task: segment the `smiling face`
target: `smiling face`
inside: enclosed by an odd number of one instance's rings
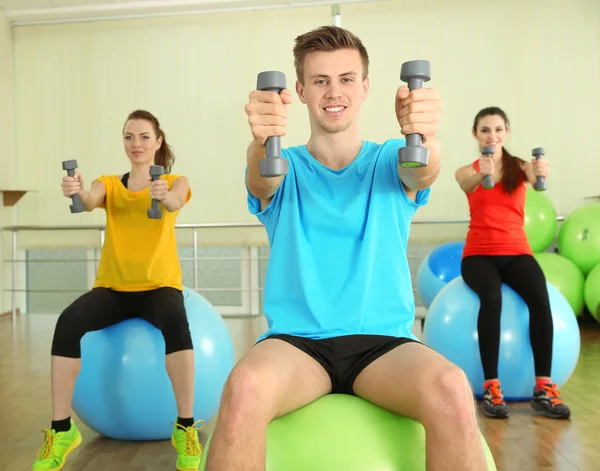
[[[503,147],[509,131],[506,123],[503,117],[497,114],[493,114],[491,115],[484,116],[479,119],[473,132],[474,137],[478,140],[480,152],[484,146],[493,146],[497,151]]]
[[[162,138],[157,139],[155,131],[151,122],[143,119],[135,119],[127,121],[123,133],[124,145],[127,155],[133,164],[142,165],[140,164],[153,165],[156,152],[160,147],[162,143]]]
[[[316,51],[308,53],[304,59],[303,70],[303,85],[300,81],[296,81],[296,90],[301,101],[307,105],[310,121],[318,129],[330,134],[344,132],[357,121],[362,101],[368,96],[369,83],[368,78],[364,78],[363,63],[360,52],[355,49],[340,49],[333,51]]]

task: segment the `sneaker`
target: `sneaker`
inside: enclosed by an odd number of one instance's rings
[[[569,418],[571,414],[570,410],[559,397],[560,392],[557,388],[557,384],[546,384],[543,389],[537,391],[534,389],[533,397],[531,401],[531,406],[537,411],[543,412],[547,417],[555,419],[565,419]]]
[[[189,427],[185,427],[175,422],[171,441],[178,454],[176,465],[177,470],[182,471],[198,471],[202,454],[202,447],[199,442],[198,435],[198,430],[202,429],[203,425],[199,428],[195,428],[196,424],[204,421],[200,420]]]
[[[493,382],[484,390],[483,399],[484,413],[487,417],[494,418],[507,418],[509,415],[508,409],[504,401],[502,392],[500,388],[500,382]]]
[[[57,433],[54,429],[50,430],[44,429],[41,431],[45,433],[45,439],[43,444],[38,451],[38,457],[32,466],[33,471],[56,471],[60,470],[64,467],[67,456],[77,447],[81,444],[82,440],[81,434],[73,420],[71,420],[71,427],[69,431]]]

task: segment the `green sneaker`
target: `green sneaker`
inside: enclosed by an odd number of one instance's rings
[[[177,470],[182,471],[198,471],[202,454],[202,447],[199,442],[198,435],[198,430],[202,429],[204,425],[199,428],[195,428],[196,424],[204,421],[200,420],[189,427],[183,427],[182,425],[175,423],[171,441],[178,454],[176,465]]]
[[[57,471],[62,469],[65,464],[66,458],[75,448],[81,444],[82,440],[81,434],[73,420],[71,420],[71,427],[69,431],[65,432],[57,432],[53,430],[42,429],[45,434],[45,441],[38,451],[38,457],[33,466],[33,471]]]

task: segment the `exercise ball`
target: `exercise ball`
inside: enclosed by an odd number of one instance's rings
[[[109,438],[124,440],[161,440],[170,438],[174,423],[178,416],[175,398],[165,364],[165,343],[161,332],[145,320],[134,318],[99,331],[86,333],[81,342],[82,368],[76,383],[73,399],[73,410],[85,425],[99,434]],[[217,413],[224,384],[234,365],[234,349],[228,329],[218,312],[198,292],[185,288],[184,301],[194,347],[195,373],[194,420],[211,421]]]
[[[465,242],[463,241],[444,243],[437,247],[424,258],[418,270],[417,277],[417,289],[424,306],[429,307],[431,303],[440,290],[450,281],[461,275],[461,267],[462,255]]]
[[[419,422],[392,413],[356,396],[330,393],[303,407],[270,423],[267,430],[266,471],[426,471],[425,430]],[[496,471],[492,455],[484,438],[480,435],[488,463],[488,471]],[[206,445],[199,471],[205,471],[212,435]]]
[[[584,291],[584,297],[586,305],[591,314],[596,320],[600,322],[600,262],[590,272],[585,282]]]
[[[580,269],[575,264],[565,257],[555,253],[546,252],[542,252],[534,255],[544,274],[548,282],[559,290],[569,303],[576,315],[580,314],[584,305],[583,290],[584,292],[584,277]]]
[[[527,186],[524,214],[524,227],[530,247],[534,253],[541,252],[548,248],[554,239],[557,231],[557,215],[553,205],[549,197],[543,192],[535,191],[531,186]]]
[[[587,276],[593,267],[600,263],[600,203],[597,203],[584,206],[573,211],[565,220],[561,226],[558,237],[558,241],[559,253],[574,262],[580,269],[585,277]]]
[[[480,304],[479,298],[464,282],[461,276],[449,283],[438,295],[429,309],[424,328],[424,343],[461,368],[467,376],[478,398],[482,398],[484,377],[479,349],[477,323]],[[506,400],[511,401],[531,399],[535,382],[535,372],[529,334],[529,312],[527,306],[514,290],[503,284],[501,288],[502,303],[500,343],[498,373]],[[547,283],[554,327],[551,379],[560,387],[570,378],[576,366],[580,350],[580,335],[578,323],[571,307],[563,295],[551,284]]]

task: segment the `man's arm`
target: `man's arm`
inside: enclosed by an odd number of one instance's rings
[[[250,144],[247,151],[247,161],[248,171],[246,177],[248,189],[252,195],[259,199],[261,204],[261,211],[266,208],[274,195],[283,182],[284,176],[266,178],[261,176],[258,162],[266,156],[266,146],[257,141],[253,140]]]
[[[246,184],[250,193],[260,201],[262,211],[266,208],[282,183],[285,176],[265,178],[260,175],[259,161],[266,157],[266,140],[273,136],[282,136],[286,135],[287,117],[287,106],[292,103],[292,96],[290,90],[285,89],[278,93],[270,91],[255,90],[250,93],[249,100],[245,108],[252,134],[254,138],[247,150],[247,169]]]
[[[420,134],[422,138],[422,146],[429,149],[429,161],[427,166],[419,168],[403,168],[398,164],[397,170],[398,176],[404,187],[410,199],[416,200],[416,193],[429,187],[435,182],[440,172],[441,152],[441,147],[437,137],[437,133],[442,112],[443,104],[436,89],[430,88],[422,88],[409,91],[408,87],[402,86],[396,91],[395,107],[396,115],[403,135]]]
[[[416,193],[429,187],[436,181],[440,171],[441,151],[441,146],[437,137],[431,137],[423,146],[429,149],[429,161],[427,167],[415,168],[405,168],[398,164],[397,169],[399,177],[409,197],[414,200],[416,197]]]

